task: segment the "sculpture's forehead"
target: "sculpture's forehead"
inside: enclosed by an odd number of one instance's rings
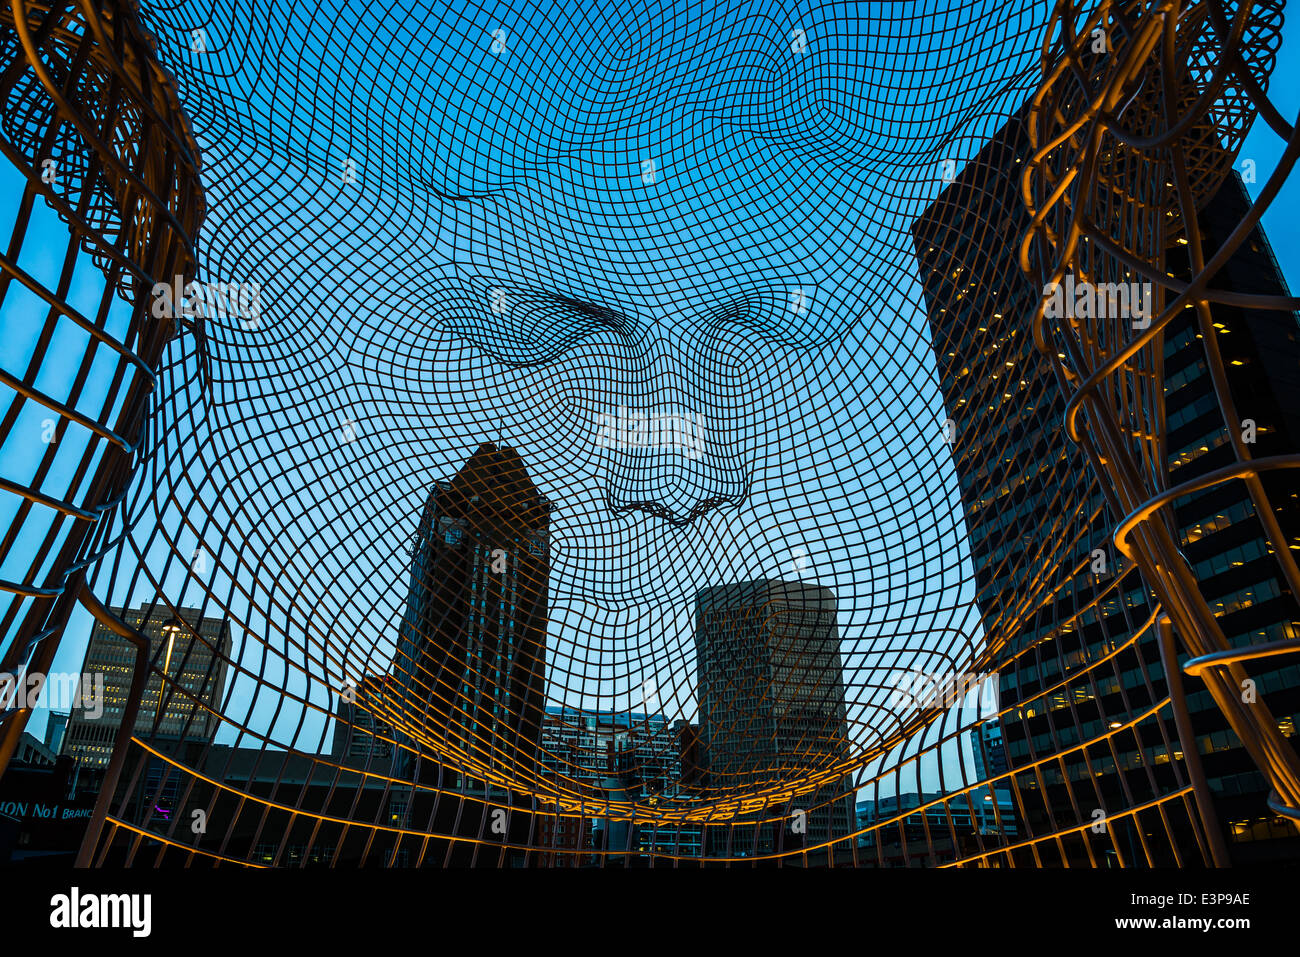
[[[468,4],[328,6],[305,2],[254,12],[253,19],[274,15],[285,29],[262,40],[215,33],[206,40],[208,70],[186,76],[213,109],[196,111],[201,131],[256,152],[258,161],[214,166],[209,197],[214,210],[271,202],[299,231],[339,230],[374,263],[413,263],[424,281],[453,287],[481,307],[498,287],[536,287],[664,321],[691,323],[756,288],[779,309],[815,320],[854,315],[863,274],[896,277],[899,256],[910,257],[909,225],[939,189],[939,163],[950,137],[1001,92],[1015,100],[1014,82],[1033,68],[1039,30],[1031,0],[910,2],[782,6],[772,3],[476,6]],[[251,260],[248,235],[214,215],[208,232],[211,249]],[[392,281],[377,265],[372,276],[351,271],[363,293]],[[298,268],[338,270],[328,254]],[[278,56],[281,69],[260,69]]]
[[[639,176],[649,160],[659,168],[706,167],[696,184],[744,181],[745,159],[715,141],[747,135],[790,157],[810,157],[843,170],[854,166],[845,156],[887,157],[904,166],[1031,62],[1039,37],[1030,0],[905,2],[787,5],[761,1],[741,3],[515,4],[492,7],[467,3],[368,5],[298,3],[265,11],[284,23],[284,30],[263,41],[233,35],[209,40],[218,55],[247,43],[293,61],[294,69],[260,70],[264,55],[238,58],[255,117],[259,111],[300,138],[305,117],[312,117],[309,135],[361,141],[399,153],[420,154],[435,185],[455,193],[489,190],[533,172],[543,176],[572,168],[576,182],[599,184],[609,168]]]

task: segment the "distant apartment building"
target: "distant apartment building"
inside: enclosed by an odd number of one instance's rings
[[[983,779],[1006,773],[1009,769],[1006,758],[1005,747],[999,722],[995,719],[981,721],[972,737],[972,749],[975,772],[979,778]]]
[[[395,768],[396,748],[393,727],[378,714],[385,696],[387,683],[394,679],[387,675],[365,676],[359,684],[345,688],[336,707],[331,756],[345,767],[387,775],[392,774]]]
[[[13,763],[34,767],[53,767],[59,754],[50,748],[45,742],[25,730],[20,737],[19,743],[12,759]]]
[[[1151,619],[1154,604],[1136,569],[1126,566],[1110,540],[1117,521],[1082,449],[1070,442],[1062,426],[1066,397],[1049,360],[1034,347],[1030,320],[1045,291],[1033,288],[1017,262],[1018,243],[1030,224],[1018,189],[1029,146],[1023,107],[973,158],[912,227],[975,573],[976,597],[987,637],[1001,655],[1001,701],[1023,703],[1000,722],[1007,761],[1024,802],[1023,825],[1031,838],[1074,827],[1096,809],[1136,807],[1186,786],[1188,779],[1171,713],[1152,711],[1167,692],[1154,629],[1127,644]],[[1179,499],[1175,512],[1185,554],[1228,635],[1237,643],[1300,635],[1300,611],[1267,552],[1260,525],[1238,482]],[[1212,307],[1238,407],[1261,427],[1257,454],[1300,447],[1300,352],[1295,314],[1242,310],[1217,304]],[[1265,782],[1206,693],[1188,680],[1189,706],[1220,820],[1238,861],[1294,857],[1300,850],[1294,831],[1267,812]],[[1170,485],[1231,460],[1192,310],[1164,330],[1163,354]],[[1195,824],[1185,803],[1177,800],[1114,822],[1100,840],[1076,831],[1008,853],[1019,864],[1051,865],[1146,861],[1170,865],[1202,857]],[[1220,289],[1265,292],[1286,288],[1258,228],[1214,282]],[[1198,226],[1213,249],[1239,221],[1249,201],[1234,173],[1200,212]],[[1289,730],[1300,707],[1300,667],[1285,658],[1262,677],[1261,691]],[[1290,539],[1300,544],[1295,472],[1269,476],[1272,499]],[[1186,258],[1175,246],[1166,257],[1170,274],[1186,276]],[[1246,847],[1260,823],[1273,846]]]
[[[56,755],[62,753],[62,745],[70,717],[70,712],[62,712],[54,711],[48,717],[43,741]]]
[[[597,711],[547,706],[541,741],[543,765],[550,776],[567,784],[594,793],[606,791],[609,780],[618,780],[620,789],[640,800],[673,790],[680,776],[681,762],[679,735],[673,724],[664,715],[635,712]]]
[[[541,742],[544,773],[556,787],[592,799],[593,813],[585,821],[569,816],[556,824],[555,846],[589,853],[557,858],[557,864],[590,862],[598,849],[610,858],[646,858],[656,855],[696,858],[701,855],[702,827],[699,823],[614,820],[598,813],[602,800],[664,808],[680,802],[683,759],[680,721],[674,723],[661,714],[587,710],[548,706]]]
[[[210,743],[217,730],[231,652],[231,635],[228,620],[203,617],[199,609],[181,608],[174,613],[163,605],[145,605],[137,609],[115,608],[112,612],[150,641],[150,662],[156,670],[145,686],[132,734],[146,740]],[[103,675],[103,708],[80,701],[73,708],[62,737],[62,751],[88,769],[106,768],[127,702],[136,661],[135,646],[96,621],[82,668],[84,674]]]
[[[820,845],[854,832],[854,793],[847,774],[797,794],[811,781],[847,764],[850,749],[835,596],[828,588],[781,580],[759,580],[702,589],[696,599],[696,641],[700,718],[700,746],[705,793],[714,801],[766,792],[790,795],[755,815],[742,814],[723,826],[709,826],[707,856],[734,858],[761,856]],[[816,854],[820,863],[828,859],[824,848]],[[835,853],[849,854],[842,844]]]
[[[943,793],[888,795],[856,802],[856,826],[863,832],[858,841],[860,866],[925,867],[946,864],[979,851],[983,837],[1000,835],[1014,817],[1014,800],[1009,792],[999,793],[996,798],[986,789],[958,799]]]

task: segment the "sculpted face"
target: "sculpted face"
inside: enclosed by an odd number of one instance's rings
[[[282,23],[272,39],[230,27],[251,15],[190,5],[156,15],[163,57],[185,61],[180,87],[205,157],[209,211],[202,246],[209,281],[261,283],[257,326],[218,318],[208,324],[212,396],[199,457],[225,463],[236,490],[227,543],[266,536],[265,561],[325,619],[356,623],[393,616],[403,599],[404,542],[433,480],[452,475],[485,439],[514,447],[554,505],[550,599],[560,636],[555,651],[613,626],[689,671],[692,601],[702,586],[751,577],[800,577],[835,589],[848,671],[859,646],[910,630],[898,621],[918,605],[966,614],[955,490],[908,228],[951,171],[1033,86],[1038,30],[1030,3],[925,9],[903,1],[806,11],[765,4],[521,7],[489,17],[476,9],[256,8],[250,20]]]

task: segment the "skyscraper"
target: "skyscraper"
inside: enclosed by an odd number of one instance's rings
[[[190,742],[210,742],[219,724],[215,716],[221,709],[231,648],[230,626],[226,619],[205,618],[198,609],[180,607],[175,615],[162,605],[143,605],[139,609],[113,608],[113,613],[150,640],[150,658],[159,672],[150,676],[142,696],[133,731],[136,736]],[[135,647],[98,622],[92,632],[82,670],[85,675],[103,674],[104,696],[101,716],[81,702],[72,709],[61,750],[88,768],[107,768],[127,700],[136,660]]]
[[[538,491],[516,451],[484,442],[452,479],[437,481],[430,492],[412,545],[409,595],[388,688],[393,724],[402,738],[446,757],[440,763],[462,778],[478,779],[495,772],[510,776],[535,774],[543,717],[546,644],[550,503]]]
[[[847,761],[850,751],[835,596],[828,588],[778,580],[759,580],[705,588],[697,595],[695,632],[700,710],[700,740],[707,791],[712,799],[770,788],[779,791],[822,774]],[[813,846],[853,833],[854,797],[851,780],[844,776],[764,810],[759,816],[768,822],[749,826],[742,817],[728,827],[710,827],[709,856],[743,857]]]
[[[1300,637],[1300,604],[1281,573],[1253,500],[1243,482],[1228,482],[1177,499],[1173,510],[1179,545],[1229,643],[1234,647]],[[1210,308],[1215,337],[1224,361],[1227,388],[1241,422],[1232,425],[1249,439],[1256,459],[1300,449],[1300,317],[1291,311],[1250,309],[1216,301]],[[1241,863],[1300,859],[1300,836],[1295,825],[1268,810],[1269,785],[1224,720],[1210,693],[1194,680],[1187,680],[1188,704],[1208,782],[1233,861]],[[1233,463],[1234,456],[1210,374],[1205,343],[1190,308],[1166,329],[1163,353],[1168,440],[1165,452],[1170,485],[1186,482]],[[1257,226],[1212,281],[1216,291],[1290,296],[1265,234]],[[1300,718],[1300,667],[1293,656],[1255,663],[1250,670],[1257,694],[1268,703],[1282,734],[1296,747],[1295,727]],[[1197,226],[1207,249],[1218,249],[1245,218],[1251,202],[1239,175],[1233,172],[1198,213]],[[1290,550],[1300,551],[1300,472],[1283,470],[1264,474],[1260,480]],[[1186,280],[1191,274],[1185,245],[1176,243],[1167,256],[1167,270]]]
[[[988,641],[1001,649],[1001,699],[1022,704],[1001,720],[1007,762],[1014,769],[1029,838],[1066,830],[1063,837],[1014,852],[1017,863],[1048,865],[1145,859],[1169,865],[1199,859],[1203,852],[1189,808],[1181,801],[1154,802],[1189,783],[1170,709],[1155,710],[1167,693],[1147,587],[1114,549],[1110,535],[1118,523],[1082,449],[1070,442],[1061,427],[1066,397],[1047,357],[1034,348],[1030,321],[1044,292],[1032,287],[1017,263],[1018,244],[1030,223],[1018,188],[1029,145],[1023,107],[983,148],[915,223],[913,233],[976,577],[976,597]],[[1184,553],[1233,640],[1296,635],[1297,608],[1274,564],[1270,572],[1260,526],[1239,485],[1229,484],[1179,500],[1175,512]],[[1300,405],[1295,315],[1238,310],[1216,303],[1211,307],[1230,367],[1241,371],[1229,387],[1269,436],[1294,449],[1300,434],[1291,411]],[[1219,463],[1226,436],[1190,310],[1163,330],[1163,382],[1170,485]],[[1252,855],[1238,834],[1246,805],[1268,818],[1263,781],[1207,694],[1188,682],[1189,707],[1220,822],[1241,861]],[[1258,228],[1215,281],[1219,289],[1280,290],[1285,286]],[[1249,204],[1234,173],[1198,213],[1199,229],[1215,249]],[[1271,705],[1286,716],[1299,709],[1300,670],[1291,664],[1263,676]],[[1281,520],[1293,541],[1297,531],[1293,472],[1271,477],[1273,502],[1286,502]],[[1109,821],[1100,838],[1075,827],[1100,809]],[[1175,247],[1165,254],[1170,276],[1186,275],[1186,259]],[[1295,840],[1276,846],[1265,855],[1293,855]],[[1114,817],[1114,810],[1146,806],[1146,810]]]

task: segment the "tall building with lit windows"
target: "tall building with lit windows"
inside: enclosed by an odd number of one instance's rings
[[[548,706],[542,736],[543,773],[558,786],[586,796],[596,808],[605,800],[654,806],[682,799],[683,762],[681,725],[662,714],[627,711],[604,711]],[[579,852],[557,857],[555,862],[568,867],[597,862],[594,852],[599,849],[606,865],[641,866],[654,857],[699,858],[704,827],[698,822],[632,822],[597,816],[586,818],[572,815],[556,820],[555,844]]]
[[[1236,647],[1300,637],[1300,603],[1287,586],[1244,482],[1228,482],[1177,499],[1174,510],[1180,547],[1228,641]],[[1245,435],[1253,439],[1251,455],[1258,459],[1300,448],[1300,316],[1291,311],[1244,309],[1227,303],[1213,303],[1211,316],[1231,395]],[[1243,864],[1300,859],[1300,841],[1296,827],[1267,810],[1268,784],[1226,724],[1210,695],[1196,680],[1187,682],[1188,708],[1195,725],[1206,774],[1233,861]],[[1208,369],[1205,344],[1191,309],[1166,331],[1164,353],[1169,482],[1172,487],[1233,463],[1234,456]],[[1257,226],[1212,281],[1217,291],[1291,296],[1265,235]],[[1294,728],[1300,719],[1300,667],[1291,656],[1252,666],[1257,692],[1267,703],[1284,735],[1300,747]],[[1251,202],[1239,175],[1232,172],[1212,200],[1198,212],[1198,226],[1205,248],[1218,249],[1245,218]],[[1300,472],[1290,469],[1264,473],[1260,478],[1290,549],[1300,552]],[[1167,254],[1167,270],[1185,280],[1191,275],[1185,245],[1179,243]]]
[[[739,818],[726,826],[707,828],[707,857],[740,858],[816,847],[852,834],[855,826],[854,788],[848,775],[826,781],[826,774],[847,763],[850,748],[835,596],[829,588],[779,580],[759,580],[704,588],[696,597],[696,640],[701,742],[705,788],[711,798],[781,788],[822,776],[822,786],[772,806],[754,818]],[[833,861],[824,847],[815,853],[816,863],[834,863],[852,855],[845,842],[835,846]]]
[[[1110,822],[1103,839],[1073,829],[1095,809],[1132,808],[1186,786],[1189,781],[1171,711],[1158,705],[1168,695],[1151,617],[1154,604],[1136,569],[1123,563],[1109,537],[1117,524],[1082,449],[1070,442],[1062,426],[1066,398],[1048,359],[1033,346],[1030,320],[1041,296],[1020,270],[1016,253],[1029,223],[1018,189],[1029,147],[1023,107],[973,158],[912,227],[976,579],[976,596],[988,641],[1002,648],[1001,699],[1024,703],[1000,721],[1008,767],[1016,770],[1024,837],[1062,836],[1028,844],[1010,856],[1028,865],[1154,863],[1171,865],[1202,858],[1189,806],[1176,800]],[[1288,591],[1241,483],[1229,483],[1177,501],[1174,512],[1183,550],[1229,639],[1238,645],[1300,635],[1300,606]],[[1229,370],[1229,388],[1243,417],[1256,421],[1258,457],[1300,444],[1300,326],[1294,313],[1246,310],[1215,303],[1211,309]],[[1188,680],[1188,705],[1218,819],[1235,862],[1300,857],[1297,831],[1267,811],[1267,786],[1205,690]],[[1170,485],[1233,460],[1191,309],[1185,319],[1165,327],[1163,355]],[[1218,289],[1285,293],[1285,282],[1258,227],[1214,281]],[[1233,173],[1199,213],[1199,228],[1209,248],[1217,248],[1250,205],[1240,179]],[[1283,657],[1259,684],[1286,733],[1300,710],[1300,667]],[[1300,548],[1300,488],[1294,470],[1271,473],[1265,480],[1292,548]],[[1165,255],[1170,276],[1188,276],[1186,256],[1176,246]]]
[[[535,773],[544,715],[550,504],[534,485],[518,453],[490,442],[482,444],[453,478],[437,481],[431,489],[412,546],[409,596],[388,684],[391,721],[401,740],[427,755],[445,755],[442,764],[460,779],[454,785],[469,788],[471,780],[498,772],[508,776]]]
[[[113,608],[113,613],[150,640],[150,660],[157,671],[148,679],[132,731],[137,737],[210,744],[219,724],[214,714],[220,712],[231,651],[231,634],[228,620],[203,617],[199,609],[181,608],[174,613],[160,604],[135,609]],[[81,671],[97,682],[102,674],[103,698],[99,701],[79,701],[72,709],[62,741],[62,753],[74,757],[84,768],[107,768],[126,704],[137,657],[134,645],[96,621]]]

